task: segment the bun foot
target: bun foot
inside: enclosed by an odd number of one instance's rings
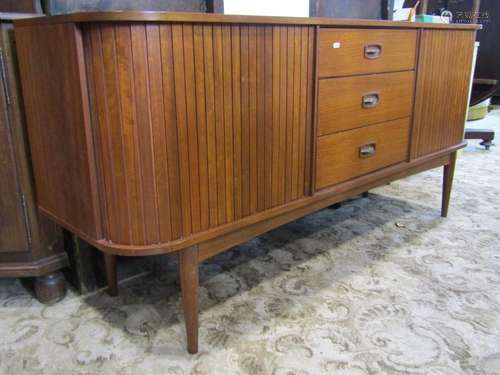
[[[36,277],[34,283],[34,290],[35,296],[39,302],[46,304],[53,304],[63,299],[66,294],[66,281],[61,271],[57,271],[53,273],[48,275]]]

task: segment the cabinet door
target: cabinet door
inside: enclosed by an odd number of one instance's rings
[[[18,182],[18,178],[14,156],[14,152],[7,109],[7,102],[4,87],[3,76],[0,76],[0,172],[0,253],[11,252],[21,252],[28,251],[28,246],[27,229],[25,219],[22,198]]]
[[[475,31],[441,30],[422,30],[420,41],[414,119],[414,126],[412,136],[412,145],[411,158],[417,158],[453,146],[463,141],[464,128],[473,53],[475,37]]]

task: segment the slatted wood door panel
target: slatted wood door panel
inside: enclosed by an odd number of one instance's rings
[[[411,157],[416,158],[457,144],[463,141],[464,128],[473,51],[475,38],[475,31],[441,30],[423,30],[421,33],[419,59],[415,100],[414,123]]]
[[[170,241],[225,224],[303,197],[309,190],[309,166],[313,70],[313,27],[307,26],[231,25],[138,23],[131,25],[116,23],[94,23],[83,28],[84,42],[96,154],[107,226],[104,230],[106,239],[123,244],[152,244]]]

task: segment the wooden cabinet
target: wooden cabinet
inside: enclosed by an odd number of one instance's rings
[[[189,351],[197,352],[197,295],[199,262],[269,230],[371,188],[408,175],[439,166],[445,166],[442,216],[446,216],[457,150],[465,145],[462,137],[475,25],[444,25],[353,20],[254,17],[172,13],[84,13],[17,22],[16,27],[28,126],[40,211],[107,254],[108,281],[115,293],[114,255],[178,254]]]
[[[41,302],[53,302],[63,296],[65,291],[64,280],[58,270],[68,265],[66,254],[63,250],[61,232],[57,226],[46,218],[39,216],[35,207],[28,147],[27,143],[17,68],[13,26],[11,16],[3,15],[0,21],[0,62],[1,68],[0,87],[0,277],[35,277],[35,294]]]
[[[414,104],[415,78],[415,64],[418,30],[368,29],[346,29],[320,28],[318,51],[318,92],[316,156],[315,169],[315,190],[323,189],[384,168],[402,163],[408,160],[409,155],[411,120]]]

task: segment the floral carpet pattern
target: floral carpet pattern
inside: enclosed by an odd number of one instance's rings
[[[500,152],[497,146],[486,152],[474,141],[459,156],[449,217],[442,220],[439,209],[442,169],[436,169],[372,190],[367,198],[352,199],[336,209],[326,209],[278,229],[220,255],[203,264],[201,270],[200,353],[187,355],[175,260],[162,256],[148,274],[121,284],[119,297],[110,297],[101,292],[83,298],[70,291],[64,300],[53,306],[40,305],[16,280],[0,279],[0,374],[253,374],[299,375],[336,374],[362,375],[375,374],[430,374],[441,375],[474,374],[491,375],[500,374]],[[494,112],[490,117],[500,124],[500,112]]]

